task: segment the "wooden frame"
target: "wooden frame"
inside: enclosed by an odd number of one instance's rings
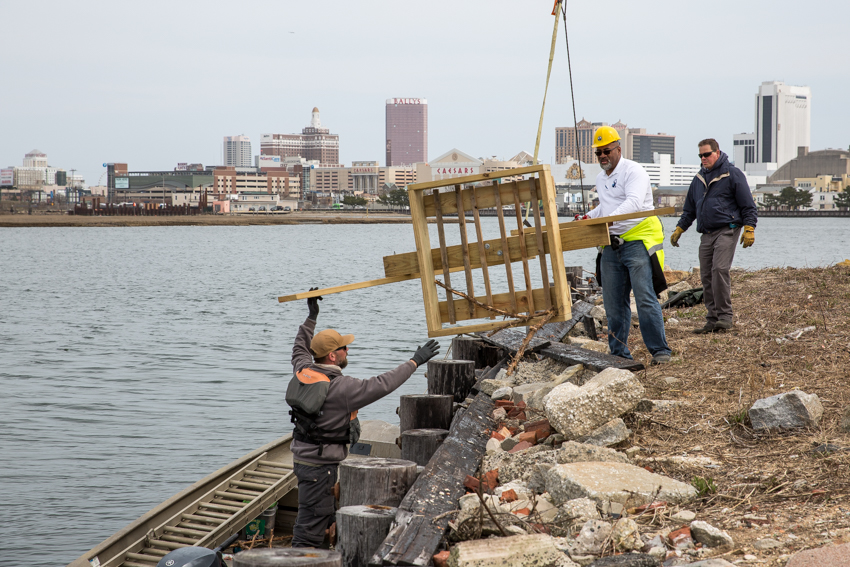
[[[442,301],[435,279],[440,272],[445,284],[451,288],[450,273],[463,270],[467,289],[461,291],[480,302],[518,316],[524,315],[532,317],[522,325],[535,325],[548,316],[551,322],[568,320],[571,315],[571,305],[563,258],[564,247],[558,222],[554,183],[547,164],[417,184],[408,186],[411,213],[417,250],[416,254],[401,254],[384,258],[386,278],[420,276],[429,338],[489,330],[503,326],[507,320],[493,320],[494,313],[466,299],[446,291],[446,299]],[[487,208],[495,208],[499,218],[499,238],[484,241],[478,212]],[[457,214],[462,244],[446,246],[444,216]],[[588,227],[582,231],[580,248],[608,243],[607,232]],[[489,269],[504,265],[509,289],[503,293],[492,290]],[[523,223],[521,208],[522,203],[530,203],[534,212],[534,226],[521,234]],[[508,233],[503,207],[514,206],[517,228],[516,234]],[[477,297],[473,284],[473,270],[481,270],[485,286],[485,297]],[[465,212],[472,212],[477,241],[471,243],[466,228]],[[535,257],[539,258],[542,282],[532,283],[530,264]],[[440,247],[432,249],[428,226],[431,221],[436,222]],[[487,318],[489,322],[443,328],[443,324]],[[514,282],[513,262],[522,266],[520,290]],[[529,179],[497,183],[501,178],[523,176]],[[480,185],[485,181],[494,181],[492,185]]]

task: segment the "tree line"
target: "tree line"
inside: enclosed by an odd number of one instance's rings
[[[811,207],[813,196],[808,190],[802,189],[798,189],[790,186],[782,189],[779,194],[765,194],[761,205],[768,210],[779,209],[797,210],[801,207]],[[842,191],[835,195],[833,201],[836,207],[841,208],[850,208],[850,186],[846,186]]]

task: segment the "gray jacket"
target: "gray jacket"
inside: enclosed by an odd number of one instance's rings
[[[308,318],[299,328],[294,344],[292,354],[293,373],[308,367],[327,375],[330,380],[327,396],[321,410],[322,414],[316,422],[319,427],[330,430],[338,429],[346,426],[357,411],[391,393],[404,383],[416,371],[416,365],[411,359],[389,372],[364,380],[344,375],[337,366],[315,364],[309,346],[315,330],[316,322]],[[293,440],[291,446],[295,462],[318,465],[335,464],[345,459],[348,454],[348,446],[337,444],[323,445],[321,457],[318,445]]]

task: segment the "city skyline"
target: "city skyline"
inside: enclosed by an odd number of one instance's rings
[[[429,99],[429,155],[438,155],[455,147],[476,156],[513,156],[519,148],[533,153],[552,31],[551,2],[517,8],[512,2],[464,3],[433,2],[412,21],[389,2],[377,1],[364,6],[342,5],[316,18],[314,6],[253,2],[242,9],[264,16],[251,20],[252,32],[246,50],[232,51],[232,4],[212,2],[199,6],[153,2],[140,8],[85,0],[73,5],[55,4],[41,14],[38,29],[13,25],[0,38],[0,60],[10,86],[0,96],[0,167],[17,166],[25,153],[36,147],[49,155],[52,166],[79,172],[90,186],[105,178],[102,162],[130,162],[140,169],[173,169],[178,162],[219,164],[222,137],[241,133],[256,141],[266,132],[300,132],[310,108],[320,107],[323,121],[340,135],[340,163],[385,159],[385,99],[407,93]],[[761,82],[774,80],[812,88],[811,149],[847,148],[850,119],[843,99],[850,80],[841,70],[850,68],[850,56],[841,43],[841,24],[850,14],[850,5],[830,5],[829,17],[789,1],[740,3],[719,0],[709,9],[661,0],[651,11],[636,3],[612,0],[602,12],[596,4],[571,2],[567,9],[577,117],[617,120],[676,136],[677,163],[696,163],[696,142],[714,136],[731,156],[733,135],[753,131],[753,96]],[[561,21],[539,155],[541,162],[554,162],[554,129],[573,124],[563,26]],[[30,12],[24,4],[5,4],[0,11],[6,21],[24,21]],[[211,70],[233,72],[225,89],[218,88]],[[693,32],[694,28],[725,30],[717,40]],[[822,57],[815,57],[804,39],[815,37]]]

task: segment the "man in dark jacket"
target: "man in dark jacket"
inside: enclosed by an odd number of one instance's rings
[[[754,232],[757,221],[757,210],[744,174],[737,168],[729,163],[727,155],[719,150],[719,146],[715,139],[707,139],[700,142],[698,146],[702,167],[691,183],[685,201],[682,215],[671,238],[671,244],[677,247],[681,234],[689,228],[696,218],[697,224],[696,231],[702,234],[699,251],[701,278],[707,310],[705,325],[692,331],[699,334],[715,332],[732,328],[733,314],[731,300],[730,270],[739,234],[743,231],[740,241],[745,249],[754,243]]]
[[[438,353],[439,345],[434,339],[420,347],[411,358],[393,370],[366,380],[361,380],[343,374],[342,370],[347,366],[348,345],[354,341],[354,335],[343,335],[330,328],[314,334],[321,296],[308,299],[309,316],[298,330],[292,352],[293,377],[287,390],[287,401],[291,407],[320,407],[318,412],[309,411],[315,429],[296,426],[291,445],[295,474],[298,479],[299,507],[293,534],[292,547],[318,547],[322,545],[325,531],[333,522],[336,507],[333,492],[339,463],[347,457],[350,431],[354,429],[355,437],[359,437],[358,410],[387,395],[399,387],[422,365]]]

